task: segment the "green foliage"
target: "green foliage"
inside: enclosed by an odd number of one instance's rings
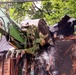
[[[25,17],[30,11],[31,5],[32,7],[32,2],[28,2],[26,3],[16,3],[12,4],[10,10],[9,8],[10,14],[10,16],[16,20],[18,22],[20,22],[24,17],[25,19]]]
[[[76,18],[76,1],[75,0],[50,0],[46,2],[46,1],[42,2],[42,6],[43,6],[43,8],[46,12],[49,12],[47,14],[45,13],[45,18],[48,21],[49,24],[54,24],[59,21],[65,14],[68,14],[69,16],[74,17]],[[49,13],[49,14],[48,14]]]
[[[35,6],[33,2],[18,3],[16,3],[12,4],[11,8],[10,9],[10,13],[11,17],[13,17],[17,22],[19,20],[20,22],[23,18],[24,20],[24,18],[26,15],[30,16],[28,17],[32,19],[43,18],[46,20],[49,25],[52,25],[60,21],[61,18],[66,14],[67,14],[72,17],[76,18],[76,0],[50,0],[46,1],[41,1],[41,8],[39,8],[36,6]],[[36,9],[37,7],[37,11]]]

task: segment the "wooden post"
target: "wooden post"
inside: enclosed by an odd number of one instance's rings
[[[11,58],[10,60],[11,60],[10,64],[11,74],[9,75],[16,75],[14,63],[14,59]]]

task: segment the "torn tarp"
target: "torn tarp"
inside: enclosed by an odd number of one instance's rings
[[[8,49],[14,48],[14,47],[10,45],[7,41],[5,36],[2,35],[1,39],[0,37],[0,52],[10,50]]]

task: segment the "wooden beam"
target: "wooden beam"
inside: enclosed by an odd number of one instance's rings
[[[76,36],[69,36],[67,37],[63,38],[66,40],[76,40]]]

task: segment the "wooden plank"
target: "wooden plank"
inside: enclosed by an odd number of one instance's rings
[[[63,38],[66,40],[74,40],[72,39],[76,40],[76,36],[70,36]]]
[[[11,62],[10,58],[6,59],[4,61],[4,71],[3,75],[10,75],[11,73],[11,68],[10,70],[11,67],[10,62]]]

